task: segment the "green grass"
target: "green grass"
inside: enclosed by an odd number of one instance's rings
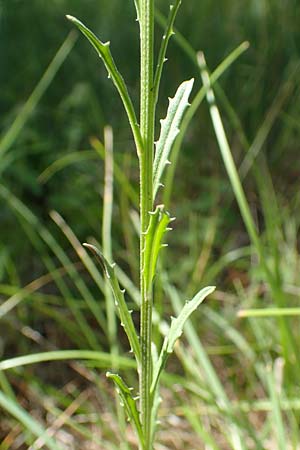
[[[299,310],[299,195],[297,186],[298,98],[298,58],[294,25],[299,9],[289,1],[284,12],[276,3],[243,5],[220,1],[220,10],[211,2],[197,3],[193,0],[182,3],[176,22],[179,31],[159,49],[157,39],[154,56],[159,58],[153,99],[143,110],[157,108],[157,117],[166,117],[166,96],[173,95],[180,80],[195,78],[189,107],[177,121],[169,110],[164,128],[174,136],[180,123],[180,132],[175,141],[162,132],[154,167],[153,188],[150,168],[151,154],[140,164],[144,175],[143,190],[156,199],[156,204],[164,203],[178,219],[170,225],[163,208],[149,208],[154,211],[147,228],[148,212],[144,203],[145,254],[147,295],[154,295],[152,337],[159,351],[151,350],[155,378],[180,331],[168,317],[178,316],[186,301],[204,285],[218,285],[216,290],[185,324],[183,336],[177,343],[159,382],[162,401],[149,388],[149,362],[146,357],[139,387],[136,364],[120,321],[124,323],[138,363],[141,359],[138,335],[140,300],[138,159],[133,151],[134,144],[120,108],[105,74],[80,38],[71,53],[72,38],[68,38],[62,60],[55,58],[31,96],[23,93],[23,101],[5,119],[0,148],[4,148],[0,192],[2,205],[0,310],[2,359],[0,363],[1,449],[34,448],[83,448],[92,444],[97,448],[135,449],[153,438],[153,422],[157,406],[158,420],[155,448],[271,449],[298,449],[300,416],[298,372]],[[128,83],[127,93],[117,73],[115,81],[123,97],[140,157],[143,150],[137,124],[137,63],[134,59],[134,5],[118,8],[117,0],[109,5],[103,2],[101,14],[91,6],[90,13],[74,3],[74,12],[106,39],[112,36],[112,51]],[[156,1],[157,38],[169,22],[165,35],[170,36],[179,1],[167,21],[165,3]],[[87,239],[105,255],[99,259],[111,277],[107,280],[94,259],[80,243]],[[55,104],[53,125],[57,119],[56,133],[45,133],[44,118],[49,117],[52,98]],[[142,418],[135,413],[135,395],[146,385]],[[202,48],[213,70],[211,74],[201,59],[203,86],[196,56]],[[106,380],[105,371],[120,373],[132,391],[117,377]],[[179,105],[189,82],[181,86],[173,103]],[[125,410],[120,405],[111,381],[121,390]],[[12,77],[2,95],[5,100],[16,80]],[[120,310],[114,309],[110,283],[115,291]],[[158,253],[162,234],[170,246]],[[151,134],[153,126],[144,119],[143,132]],[[287,25],[284,29],[273,28],[278,19]],[[149,340],[149,329],[144,322],[142,334]],[[39,203],[48,191],[51,195],[44,206]],[[167,43],[168,62],[161,73]],[[41,63],[31,86],[41,75]],[[114,142],[112,146],[112,133],[106,123],[113,125]],[[75,89],[76,79],[85,85]],[[161,170],[168,159],[173,163]],[[39,5],[32,4],[32,15]],[[72,9],[60,10],[61,16]],[[126,289],[124,297],[118,286]],[[132,423],[125,421],[128,412]],[[214,40],[206,40],[213,32]]]

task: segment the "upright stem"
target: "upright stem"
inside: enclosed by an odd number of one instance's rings
[[[151,343],[152,321],[152,307],[153,299],[152,286],[148,286],[145,274],[144,260],[145,236],[149,220],[149,213],[153,208],[153,190],[152,186],[153,170],[154,117],[153,74],[153,52],[154,30],[154,0],[140,0],[140,27],[141,63],[140,118],[140,127],[143,144],[143,150],[140,155],[140,211],[141,223],[140,246],[140,277],[141,299],[141,323],[140,328],[141,348],[142,358],[141,356],[140,379],[141,419],[145,442],[144,450],[151,450],[151,405],[150,390],[152,378]]]

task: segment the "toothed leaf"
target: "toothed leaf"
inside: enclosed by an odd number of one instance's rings
[[[126,409],[127,414],[129,418],[133,424],[139,437],[140,442],[143,444],[144,440],[142,428],[140,421],[139,414],[137,407],[136,400],[132,395],[132,389],[130,389],[119,375],[107,372],[106,376],[114,381],[120,398]]]
[[[162,246],[162,239],[164,235],[167,230],[168,225],[170,221],[170,216],[165,210],[163,205],[158,205],[154,212],[150,213],[150,217],[149,224],[148,228],[146,232],[145,249],[144,250],[145,254],[144,261],[144,270],[147,270],[146,278],[147,280],[147,286],[150,286],[152,282],[155,275],[156,266],[159,252]]]
[[[118,280],[115,273],[114,266],[109,263],[102,254],[95,246],[88,244],[84,244],[84,246],[91,250],[96,257],[102,268],[107,278],[113,293],[114,297],[118,310],[121,322],[127,335],[128,339],[137,361],[139,363],[141,359],[141,353],[140,346],[137,334],[131,315],[130,311],[128,309],[124,296],[124,291],[120,288]]]
[[[75,17],[67,15],[67,19],[74,23],[82,33],[89,41],[95,49],[100,57],[102,59],[110,77],[115,85],[119,93],[128,117],[135,141],[137,147],[137,151],[140,152],[142,147],[142,141],[133,104],[130,97],[124,80],[117,68],[110,50],[110,42],[101,42],[94,33]],[[136,1],[137,13],[139,9],[139,1]]]
[[[152,395],[156,394],[155,393],[157,384],[159,380],[160,375],[165,365],[169,355],[173,352],[174,347],[177,340],[182,334],[184,325],[190,316],[198,307],[208,295],[212,293],[215,289],[215,287],[206,287],[201,290],[194,296],[192,300],[186,302],[181,312],[177,318],[172,318],[170,327],[168,333],[165,338],[163,344],[158,361],[156,365],[155,371],[151,388]]]
[[[161,131],[159,139],[156,145],[156,147],[153,170],[153,197],[155,198],[166,164],[168,164],[168,158],[175,140],[179,132],[179,128],[184,112],[188,105],[188,99],[192,89],[194,81],[194,79],[191,79],[182,83],[178,88],[176,93],[173,99],[170,99],[166,118],[161,121]]]

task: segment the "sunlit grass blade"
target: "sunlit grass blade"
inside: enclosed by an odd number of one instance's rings
[[[45,72],[28,99],[9,128],[0,140],[0,155],[1,159],[13,144],[19,135],[38,103],[49,86],[50,85],[59,69],[64,62],[71,51],[77,39],[77,35],[72,31],[67,37],[59,49]]]
[[[268,385],[272,407],[271,418],[272,416],[271,422],[273,431],[277,436],[276,443],[277,441],[278,450],[287,450],[287,442],[288,444],[287,437],[285,431],[285,426],[281,410],[280,401],[280,395],[278,391],[278,387],[275,382],[274,375],[270,367],[268,367],[266,372]]]
[[[31,354],[8,359],[0,361],[0,370],[6,370],[22,366],[51,361],[78,360],[90,360],[101,364],[101,367],[107,368],[112,365],[113,358],[111,354],[99,351],[85,350],[59,350],[57,351],[53,351]],[[121,356],[117,356],[117,361],[120,368],[128,369],[135,367],[135,363],[132,359]]]
[[[270,317],[293,316],[300,316],[300,308],[298,307],[282,308],[278,308],[266,307],[268,308],[248,309],[243,309],[239,310],[237,315],[242,318],[253,317],[261,318],[266,317],[264,318]]]
[[[90,42],[97,52],[101,59],[102,59],[110,77],[117,88],[127,114],[134,138],[138,155],[142,152],[143,145],[140,131],[134,108],[125,83],[123,78],[119,72],[112,57],[110,49],[110,42],[103,43],[96,37],[94,33],[75,17],[67,15],[67,18],[76,25],[83,34]]]
[[[210,111],[212,121],[215,132],[224,164],[234,192],[243,219],[248,233],[259,257],[261,268],[270,286],[273,296],[279,307],[283,307],[284,298],[278,281],[271,271],[266,258],[264,249],[253,219],[247,199],[234,161],[216,102],[214,93],[210,83],[210,78],[203,52],[198,52],[198,62],[201,73],[203,84],[208,90],[206,96]],[[300,358],[293,335],[286,321],[280,317],[279,324],[281,332],[281,339],[285,360],[292,363],[296,362],[298,368],[300,369]],[[291,358],[291,353],[294,356]]]
[[[0,406],[6,411],[13,416],[31,433],[36,436],[39,437],[43,436],[43,438],[47,446],[50,450],[63,450],[63,447],[57,443],[54,439],[47,436],[47,432],[40,423],[35,420],[32,416],[15,401],[11,398],[6,396],[5,394],[0,391]]]
[[[166,117],[165,119],[161,120],[161,130],[159,139],[156,144],[155,155],[153,165],[153,198],[155,199],[161,180],[163,172],[166,166],[169,162],[168,159],[174,142],[178,134],[181,121],[184,113],[189,104],[188,101],[193,85],[194,79],[183,82],[178,88],[174,98],[169,99],[169,105]]]

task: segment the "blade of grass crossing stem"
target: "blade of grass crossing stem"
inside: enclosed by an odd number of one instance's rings
[[[12,124],[0,140],[0,159],[9,150],[19,135],[43,95],[53,80],[59,69],[71,51],[77,39],[77,34],[71,32],[67,37],[57,52],[44,74]]]
[[[16,402],[11,398],[7,397],[4,393],[0,391],[0,406],[7,412],[14,417],[31,433],[38,438],[42,436],[47,446],[51,450],[63,450],[63,447],[58,444],[54,439],[49,437],[46,431],[39,422],[38,422],[28,413]]]
[[[96,37],[94,33],[90,30],[81,22],[73,16],[68,15],[67,19],[74,23],[83,34],[90,42],[95,49],[102,60],[108,72],[108,75],[112,80],[118,91],[127,114],[134,138],[138,154],[142,153],[143,143],[134,108],[125,83],[116,66],[110,51],[110,42],[103,43]]]
[[[186,111],[183,117],[179,133],[174,143],[170,159],[172,163],[168,168],[166,175],[166,179],[164,193],[164,204],[169,205],[173,184],[177,163],[182,143],[188,127],[203,100],[204,100],[208,87],[202,86],[192,101],[190,106]],[[211,85],[214,85],[223,74],[238,58],[242,54],[249,48],[249,42],[244,42],[233,50],[216,68],[211,75]]]
[[[261,266],[263,271],[272,291],[274,298],[280,307],[283,306],[284,298],[280,290],[276,279],[269,269],[261,242],[253,220],[247,200],[236,168],[228,142],[222,122],[220,114],[216,104],[215,97],[210,82],[210,78],[203,53],[199,51],[198,56],[198,61],[204,87],[209,88],[206,95],[215,132],[223,160],[230,181],[243,219],[250,238],[259,256]],[[300,357],[291,331],[286,321],[280,317],[279,324],[281,335],[281,342],[285,359],[292,364],[296,363],[300,371]]]

